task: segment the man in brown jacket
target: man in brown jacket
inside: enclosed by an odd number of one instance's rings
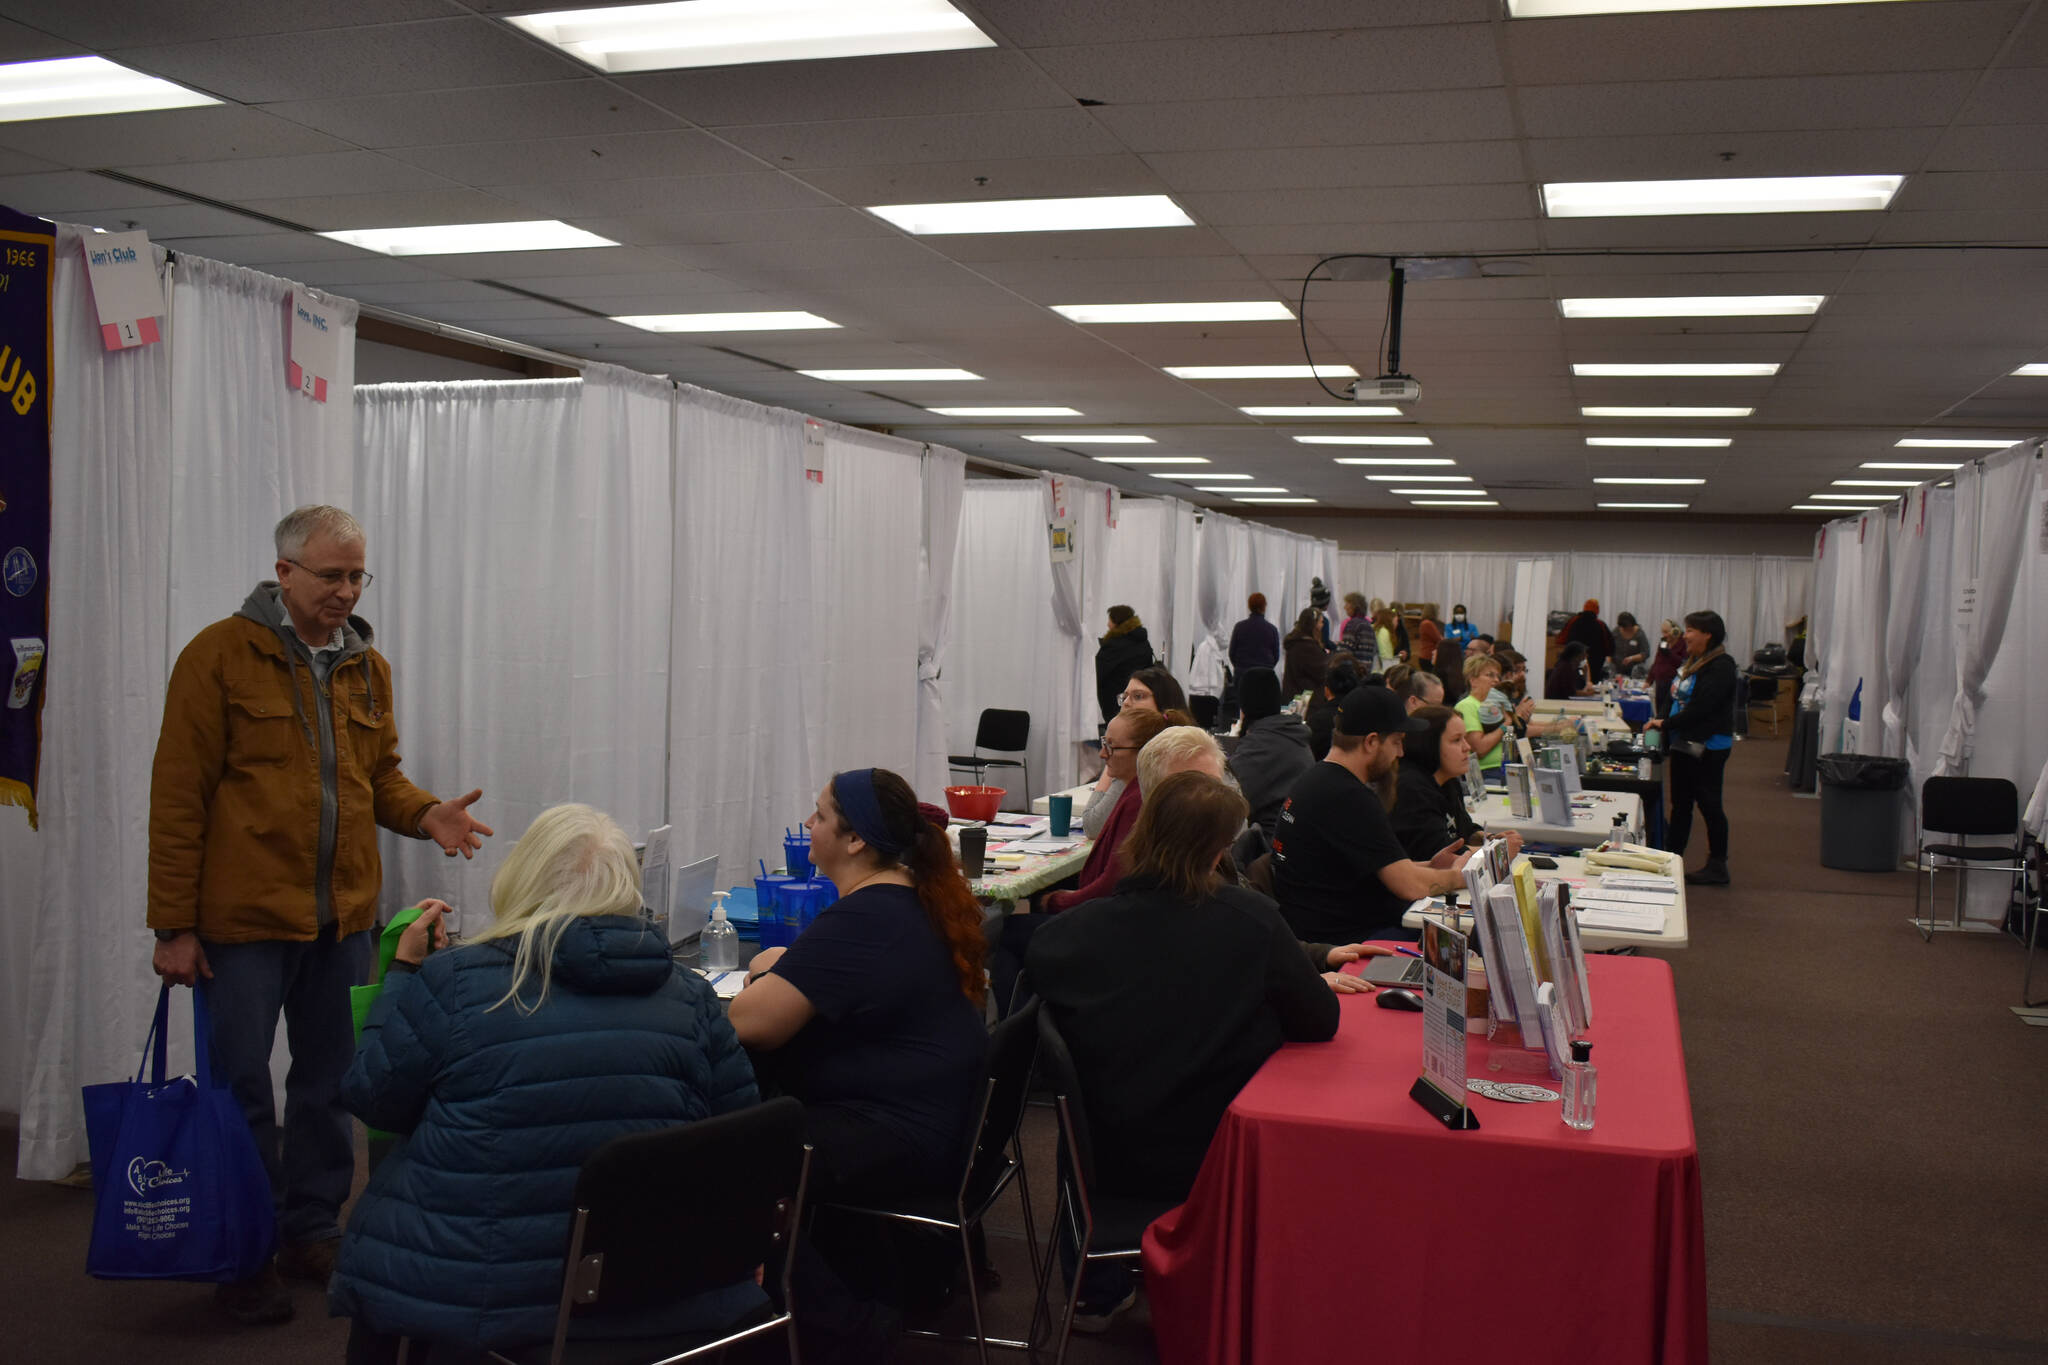
[[[369,584],[362,527],[341,508],[308,505],[289,514],[275,528],[277,581],[258,584],[236,615],[205,628],[183,649],[170,679],[151,789],[148,924],[155,932],[154,971],[173,985],[209,981],[216,1070],[232,1084],[266,1162],[277,1201],[283,1245],[275,1266],[246,1281],[218,1286],[217,1299],[238,1321],[283,1322],[293,1311],[279,1272],[324,1283],[332,1268],[340,1210],[353,1182],[351,1123],[336,1094],[354,1054],[349,988],[367,981],[382,877],[376,826],[436,841],[448,855],[471,856],[491,830],[468,813],[480,790],[446,803],[411,783],[400,769],[389,665],[370,645],[371,627],[351,612]],[[269,1065],[279,1014],[285,1018],[291,1057],[280,1133]]]

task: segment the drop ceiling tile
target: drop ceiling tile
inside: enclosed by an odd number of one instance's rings
[[[1278,148],[1190,152],[1152,152],[1144,160],[1177,192],[1243,192],[1278,189],[1337,190],[1347,188],[1517,183],[1524,175],[1519,149],[1512,140],[1354,147]]]
[[[446,256],[422,256],[409,258],[449,277],[471,279],[499,279],[522,284],[527,279],[560,276],[596,276],[660,270],[667,264],[659,255],[626,246],[590,249],[471,254]]]
[[[1946,72],[1520,87],[1515,95],[1527,133],[1534,138],[1599,136],[1623,127],[1637,133],[1778,132],[1793,130],[1946,125],[1961,108],[1976,80],[1976,72]]]
[[[1906,213],[1894,212],[1887,214],[1878,234],[1878,240],[1894,242],[2039,242],[2043,235],[2043,212],[2037,208],[2029,210]]]
[[[1816,6],[1568,18],[1505,24],[1502,37],[1511,78],[1522,85],[1792,76],[1913,70],[1981,70],[1990,62],[2025,6],[2015,0],[1982,0],[1976,3]]]
[[[975,158],[1007,159],[1115,153],[1124,149],[1082,109],[1048,109],[991,113],[746,126],[724,130],[731,142],[775,164],[801,170],[812,167],[960,161]]]
[[[52,162],[7,148],[0,148],[0,176],[15,176],[60,171],[64,168]]]
[[[606,273],[598,275],[535,275],[519,280],[520,287],[605,311],[620,313],[637,310],[607,308],[597,300],[621,295],[645,298],[650,305],[658,306],[669,299],[690,296],[694,301],[674,311],[716,311],[715,305],[695,303],[694,298],[732,290],[732,283],[713,274],[680,268],[642,273]]]
[[[297,33],[213,39],[167,46],[111,48],[109,56],[122,64],[234,101],[248,104],[573,79],[588,76],[589,68],[562,53],[530,41],[508,27],[471,17],[333,30],[312,41]],[[311,48],[318,60],[304,60]]]
[[[758,173],[565,183],[558,185],[511,185],[489,188],[489,192],[541,215],[557,217],[635,217],[653,214],[760,213],[790,210],[811,210],[834,205],[832,197],[787,175],[764,171]]]
[[[1347,29],[1311,33],[1199,38],[1176,37],[1157,41],[1036,49],[1030,54],[1069,94],[1115,106],[1178,101],[1195,90],[1208,99],[1258,98],[1283,89],[1293,96],[1468,88],[1503,85],[1491,24],[1476,23],[1427,27]]]
[[[2048,122],[2008,124],[1952,127],[1944,134],[1925,168],[1931,172],[2013,171],[2048,171]]]
[[[843,207],[751,213],[685,213],[653,214],[617,219],[584,219],[579,221],[591,230],[631,244],[645,246],[687,246],[741,243],[814,242],[897,236],[896,229],[871,215]]]
[[[1140,153],[1243,148],[1354,146],[1362,132],[1375,134],[1388,143],[1451,142],[1508,138],[1515,132],[1506,92],[1499,90],[1264,98],[1104,107],[1095,111],[1104,125]]]
[[[1747,215],[1655,216],[1603,219],[1545,220],[1542,231],[1547,245],[1556,248],[1630,247],[1638,248],[1775,246],[1795,242],[1803,246],[1831,244],[1853,246],[1873,240],[1885,225],[1886,213],[1845,212]],[[1652,273],[1669,268],[1668,263],[1650,262]],[[1811,260],[1799,268],[1811,268]]]
[[[475,281],[432,277],[422,280],[385,284],[365,284],[350,293],[361,302],[412,311],[431,305],[489,304],[509,297],[505,292]]]
[[[1186,194],[1180,202],[1199,221],[1212,226],[1353,222],[1368,223],[1517,219],[1533,219],[1537,210],[1536,196],[1517,176],[1515,183],[1491,185],[1347,189],[1255,190]]]
[[[1533,224],[1512,221],[1484,222],[1453,221],[1366,225],[1342,222],[1244,226],[1222,229],[1220,235],[1241,252],[1253,255],[1299,251],[1313,253],[1317,257],[1346,252],[1431,256],[1467,252],[1517,252],[1533,250],[1539,245]]]
[[[309,234],[282,232],[262,233],[183,238],[172,244],[178,251],[255,268],[274,274],[288,274],[287,265],[311,269],[318,266],[330,277],[370,283],[423,282],[439,278],[426,267],[368,253]]]
[[[52,35],[40,28],[0,19],[0,62],[9,63],[42,60],[82,55],[84,50],[79,44]]]
[[[1974,92],[1962,110],[1958,122],[1967,125],[2027,124],[2041,122],[2044,102],[2048,102],[2048,65],[1998,70],[1992,72]]]
[[[0,177],[0,202],[23,212],[40,215],[142,205],[172,204],[179,202],[175,195],[147,190],[83,171],[61,171]]]
[[[758,159],[727,146],[709,134],[687,130],[661,131],[427,145],[395,149],[392,156],[459,182],[479,186],[584,184],[605,181],[758,172],[766,169]]]
[[[354,26],[446,17],[450,7],[442,0],[329,0],[325,3],[279,5],[267,0],[158,0],[143,6],[128,0],[69,0],[60,8],[38,0],[0,0],[0,14],[99,51],[109,51],[118,46],[170,44],[211,39],[232,39],[251,34],[306,33]]]
[[[206,162],[247,157],[291,156],[350,150],[344,142],[259,110],[229,104],[140,113],[0,123],[0,145],[74,166],[92,167],[128,164]]]
[[[2048,67],[2048,14],[2036,6],[2030,8],[2028,19],[2011,44],[2001,55],[2001,65],[2008,67]]]
[[[1910,173],[1922,164],[1940,137],[1940,129],[1877,127],[1861,129],[1720,133],[1665,136],[1602,135],[1562,138],[1532,137],[1526,145],[1532,176],[1539,181],[1890,173]]]
[[[1200,227],[1185,227],[1118,231],[966,234],[923,239],[950,259],[973,262],[1056,259],[1066,261],[1163,257],[1177,255],[1200,257],[1226,254],[1230,249],[1223,236]]]
[[[928,275],[940,268],[955,268],[923,244],[899,236],[819,242],[777,242],[666,246],[660,249],[674,259],[695,268],[714,271],[736,279],[750,278],[741,272],[759,272],[775,278],[784,272],[829,269],[866,271],[879,268],[906,267]]]
[[[334,195],[284,199],[244,200],[243,207],[322,231],[441,224],[522,221],[517,206],[478,191],[458,187],[382,194]]]
[[[73,222],[105,228],[109,231],[146,230],[153,241],[167,241],[185,237],[205,237],[261,231],[265,225],[241,215],[201,205],[175,203],[88,210],[61,215]],[[278,233],[282,236],[295,237],[299,234]]]
[[[1918,213],[1998,210],[2011,211],[2048,209],[2048,168],[2038,172],[1927,173],[1912,177],[1894,200],[1891,216],[1911,216]]]
[[[262,106],[276,115],[369,148],[400,148],[512,138],[551,138],[566,134],[594,136],[648,131],[673,126],[673,116],[651,108],[596,78],[546,83],[319,100],[283,101]]]
[[[1025,56],[1011,49],[978,49],[695,69],[620,77],[620,85],[696,123],[707,127],[800,122],[1068,107],[1072,100]]]
[[[241,160],[155,165],[125,165],[118,168],[126,173],[197,195],[234,202],[287,197],[354,194],[448,188],[448,182],[416,167],[367,151],[343,151],[291,157],[253,157]]]
[[[1124,153],[1115,155],[1007,159],[838,168],[809,168],[797,173],[804,182],[844,202],[857,205],[962,201],[966,200],[1164,193],[1171,187],[1140,158]]]
[[[1084,0],[977,0],[972,8],[1002,39],[1026,48],[1068,44],[1132,42],[1153,39],[1164,33],[1201,37],[1296,31],[1345,30],[1361,26],[1404,25],[1486,21],[1495,15],[1489,0],[1376,0],[1369,6],[1351,0],[1297,0],[1285,6],[1248,7],[1235,0],[1123,0],[1111,6]]]

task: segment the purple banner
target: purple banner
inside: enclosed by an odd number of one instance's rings
[[[52,223],[0,207],[0,678],[7,679],[0,701],[0,805],[23,805],[35,825],[41,713],[48,644],[48,563],[51,517],[51,448],[50,419],[51,295],[55,230]]]

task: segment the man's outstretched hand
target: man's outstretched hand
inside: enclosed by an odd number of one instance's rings
[[[470,858],[481,848],[481,837],[491,837],[494,831],[471,815],[468,808],[482,796],[482,789],[476,789],[459,798],[441,802],[430,808],[421,819],[420,831],[439,845],[451,857],[459,852],[466,858]]]

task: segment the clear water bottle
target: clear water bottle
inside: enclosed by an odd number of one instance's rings
[[[1578,1130],[1590,1130],[1594,1127],[1597,1078],[1597,1071],[1590,1061],[1591,1042],[1576,1041],[1571,1044],[1571,1060],[1566,1064],[1561,1086],[1561,1111],[1564,1124]]]
[[[703,969],[709,972],[731,971],[738,968],[738,938],[735,928],[728,920],[723,902],[729,893],[716,891],[713,895],[714,904],[710,921],[702,932],[700,942]]]

